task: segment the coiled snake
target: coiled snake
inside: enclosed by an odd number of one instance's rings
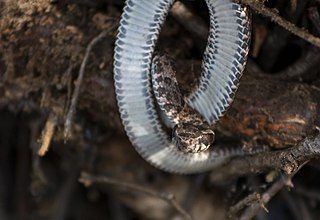
[[[223,150],[206,150],[206,144],[180,150],[170,140],[169,136],[164,130],[160,121],[154,101],[150,75],[154,48],[162,25],[174,0],[127,0],[121,19],[114,55],[114,75],[116,95],[122,121],[129,139],[143,158],[155,166],[166,171],[178,173],[196,173],[209,170],[219,165],[232,157],[251,153],[239,149]],[[190,96],[186,98],[186,103],[200,114],[208,124],[213,124],[221,117],[232,101],[245,65],[249,47],[250,33],[250,23],[248,9],[236,3],[232,0],[205,0],[208,6],[210,18],[210,28],[207,46],[204,53],[200,83]],[[214,134],[209,132],[207,138],[200,141],[205,143],[213,140]],[[156,98],[158,91],[154,91]],[[159,107],[163,106],[160,100]],[[154,82],[152,87],[157,87]],[[175,125],[175,133],[178,127]],[[191,151],[197,153],[187,153]]]

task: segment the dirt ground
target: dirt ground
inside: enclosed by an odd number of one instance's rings
[[[118,220],[145,219],[186,219],[205,220],[234,219],[288,219],[320,219],[320,168],[318,158],[320,154],[319,124],[320,106],[320,49],[272,22],[271,19],[253,11],[252,16],[252,40],[248,64],[234,102],[226,114],[215,127],[218,145],[223,147],[236,146],[252,149],[267,145],[271,149],[265,154],[250,158],[238,158],[211,172],[195,175],[176,175],[163,172],[151,166],[136,153],[123,130],[116,103],[113,82],[113,49],[124,0],[5,0],[0,2],[0,220],[14,219],[37,220],[46,219],[59,220],[114,219]],[[206,43],[207,34],[189,28],[172,12],[168,17],[157,45],[157,50],[166,52],[174,58],[179,74],[178,78],[184,90],[199,75],[203,50]],[[316,0],[295,1],[281,0],[271,0],[266,3],[267,8],[276,9],[280,16],[315,36],[320,36],[320,2]],[[208,26],[208,12],[204,1],[182,1],[194,16],[202,22],[198,25]],[[81,86],[77,87],[77,79],[91,41],[103,33],[103,37],[89,51]],[[79,96],[67,132],[71,106],[77,89]]]

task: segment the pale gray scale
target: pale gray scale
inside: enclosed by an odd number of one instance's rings
[[[145,30],[149,31],[149,27],[146,27],[141,25],[133,24],[130,22],[130,23],[125,20],[123,20],[120,25],[123,25],[124,28],[131,27],[132,25],[132,32],[136,32],[147,31]],[[155,30],[150,31],[153,32],[155,32]],[[120,39],[119,37],[118,39]]]
[[[233,83],[233,81],[231,81],[229,76],[232,75],[236,75],[237,73],[231,69],[230,68],[230,66],[231,66],[235,66],[232,64],[231,63],[229,67],[225,62],[226,60],[220,56],[219,57],[215,63],[215,70],[222,74],[216,74],[220,76],[215,79],[217,79],[217,83],[222,83],[220,84],[225,85],[229,83]],[[236,80],[236,77],[235,78]]]
[[[145,114],[147,115],[143,116],[148,118],[148,115],[155,115],[155,114],[150,108],[149,110],[150,106],[151,105],[144,105],[143,101],[140,106],[138,106],[134,103],[129,103],[123,104],[125,103],[119,103],[125,108],[126,108],[127,111],[130,112],[130,118],[131,116],[135,118],[136,121],[137,115],[138,113],[145,109],[149,109],[147,110],[146,110]],[[152,104],[151,107],[153,104],[152,102]]]
[[[143,97],[148,97],[150,92],[150,91],[144,88],[143,89],[140,94],[139,92],[140,92],[137,88],[129,90],[126,90],[115,88],[115,91],[117,95],[117,99],[118,99],[120,103],[121,100],[125,100],[127,96],[126,95],[126,94],[131,93],[136,93],[138,90],[138,93],[139,95],[142,94]],[[135,96],[133,97],[131,98],[133,98],[137,97]],[[148,98],[147,100],[149,100]]]
[[[211,102],[211,101],[213,97],[211,95],[213,94],[209,93],[199,92],[199,97],[195,96],[195,100],[192,102],[195,104],[196,108],[199,108],[203,106],[198,106],[198,103],[208,103],[207,106],[207,108],[211,109],[215,109],[215,112],[219,111],[218,110],[218,106],[217,108],[218,103],[216,101],[215,103]],[[207,89],[211,89],[211,88],[207,86]],[[216,94],[217,93],[214,93],[214,97]]]
[[[232,83],[235,84],[235,82],[239,81],[239,77],[238,76],[242,74],[241,69],[244,68],[244,64],[234,59],[232,59],[230,66],[227,66],[226,63],[226,59],[222,56],[220,56],[217,60],[217,64],[216,68],[224,73],[220,78],[225,77],[224,79],[225,79],[229,80],[228,84]],[[234,80],[231,80],[232,79]]]
[[[142,94],[146,94],[147,92],[147,96],[149,90],[144,87],[150,84],[149,83],[148,81],[143,81],[139,84],[129,84],[129,82],[127,81],[123,83],[117,81],[116,80],[115,85],[119,87],[115,88],[121,93],[124,93],[121,91],[137,91],[141,94],[140,92],[142,92]]]
[[[129,104],[119,103],[119,105],[129,111],[130,113],[129,117],[130,117],[134,119],[133,121],[137,121],[136,120],[137,117],[134,117],[139,110],[140,112],[145,110],[146,108],[146,106],[142,105],[132,105],[131,103]],[[144,118],[148,118],[146,114],[144,117]],[[133,108],[136,112],[132,112]],[[150,111],[146,111],[147,114]],[[153,115],[151,111],[150,114],[151,115]]]
[[[220,9],[216,8],[215,11],[215,17],[213,19],[217,20],[220,24],[227,23],[227,26],[232,26],[230,25],[237,26],[239,25],[239,23],[235,21],[240,20],[236,17],[239,17],[236,12],[232,9]],[[228,17],[227,17],[224,15],[228,15]],[[222,16],[223,14],[224,16]]]
[[[207,101],[213,98],[216,98],[220,101],[213,103],[212,104],[214,109],[218,109],[219,111],[223,111],[225,104],[223,103],[228,103],[229,100],[225,100],[225,97],[222,97],[221,93],[219,96],[217,93],[209,93],[205,95],[202,96],[208,99],[205,101]],[[207,88],[212,90],[213,88],[219,91],[228,90],[229,94],[231,92],[228,86],[221,87],[216,84],[212,84],[214,85],[209,84]]]
[[[231,3],[232,4],[216,5],[214,6],[215,10],[215,17],[220,14],[225,12],[225,14],[233,15],[231,16],[233,17],[229,17],[227,18],[233,19],[236,17],[234,16],[239,14],[237,14],[238,12],[238,8],[234,5]],[[223,16],[222,18],[224,18]]]
[[[215,93],[208,93],[208,96],[212,98],[216,98],[220,100],[215,103],[216,104],[223,103],[227,102],[228,103],[233,100],[230,99],[230,101],[227,95],[222,92],[227,90],[228,94],[232,93],[235,88],[234,89],[234,84],[227,84],[221,85],[221,83],[219,79],[216,79],[218,80],[214,83],[209,82],[208,87],[210,89],[215,89],[221,92],[219,94]],[[217,68],[216,71],[218,72]],[[226,105],[221,105],[224,106]]]
[[[225,22],[230,20],[230,16],[228,17],[223,17],[222,13],[225,11],[214,8],[213,10],[218,18],[213,22],[210,18],[211,25],[211,29],[214,29],[219,32],[223,32],[223,30],[218,28],[223,26],[230,28],[237,28],[238,30],[238,25],[233,25],[240,23],[248,24],[248,22],[239,22],[239,19],[247,19],[247,16],[243,16],[243,13],[240,13],[232,19],[237,22],[230,22],[230,25]],[[224,36],[223,38],[218,34],[212,33],[210,36],[214,42],[218,42],[216,48],[219,49],[219,45],[230,48],[235,51],[237,51],[240,43],[242,47],[242,42],[245,42],[245,39],[239,39],[239,33],[232,37]],[[217,121],[219,117],[221,117],[224,111],[214,112],[218,109],[214,107],[210,108],[212,109],[203,108],[204,103],[191,96],[188,98],[194,100],[191,104],[192,107],[198,108],[197,110],[208,120],[213,118],[214,120],[209,122],[211,123]],[[241,74],[239,74],[237,70],[232,68],[232,69],[237,71],[231,74],[237,77],[230,77],[237,81]],[[215,46],[214,44],[213,47],[208,47],[206,53],[210,54]],[[222,61],[217,59],[219,58],[221,53],[219,50],[214,58],[220,62]],[[232,100],[232,95],[235,93],[231,89],[229,97],[231,98],[226,101]],[[202,76],[207,75],[213,75],[209,71],[203,73]],[[231,59],[231,63],[225,64],[224,65],[229,67],[233,65]],[[249,27],[244,28],[245,33],[249,32]],[[247,51],[248,49],[248,42],[247,42],[244,49]],[[233,42],[236,36],[238,39],[236,42]],[[240,68],[239,72],[241,73],[244,70]],[[201,83],[206,83],[200,81],[200,85],[199,88],[201,88]],[[212,57],[208,56],[207,59],[212,59]],[[244,67],[245,62],[245,58],[242,66]],[[207,90],[207,91],[208,94],[213,94]],[[219,24],[219,19],[223,23]],[[215,77],[211,77],[212,81]],[[224,108],[228,108],[227,104]],[[225,93],[224,95],[220,97],[225,97]],[[214,102],[218,102],[215,99]],[[218,73],[214,75],[219,75]],[[201,78],[206,78],[205,76]],[[214,4],[211,5],[214,7]]]
[[[139,32],[147,30],[150,28],[141,26],[138,25],[128,24],[120,27],[122,28],[122,29],[118,31],[118,33],[117,37],[124,37],[130,35],[133,37],[137,37],[135,38],[138,39],[139,33]],[[145,40],[150,40],[150,37],[152,37],[152,35],[146,35],[145,38],[146,36]],[[129,30],[125,27],[127,26],[131,26],[134,27],[133,29]],[[157,30],[155,29],[153,32],[154,32]]]
[[[123,102],[119,104],[121,105],[121,106],[125,108],[129,111],[130,111],[131,116],[132,115],[134,115],[140,111],[140,112],[149,107],[150,106],[145,106],[143,102],[139,103],[136,102],[130,103]]]
[[[228,41],[230,45],[233,44],[233,47],[237,47],[235,48],[241,47],[238,45],[241,45],[241,41],[239,41],[239,36],[232,36],[231,33],[224,33],[221,31],[220,31],[216,33],[218,34],[216,35],[219,35],[219,38],[216,38],[216,41],[217,43],[220,42],[220,39],[228,39]]]
[[[156,8],[154,2],[150,1],[141,1],[137,3],[136,2],[135,6],[139,12],[141,11],[146,12],[144,11],[149,11],[150,9],[150,8],[157,12],[161,12],[162,11],[157,11],[157,9],[159,6],[158,4]],[[149,16],[152,14],[146,14],[145,15]],[[156,12],[155,14],[157,14]]]
[[[246,36],[242,33],[238,33],[240,32],[237,30],[238,28],[236,27],[236,30],[234,26],[230,27],[227,27],[221,28],[220,27],[218,33],[222,33],[224,34],[236,36],[238,39],[243,37]]]
[[[224,70],[220,71],[219,64],[220,66],[221,62],[216,62],[217,64],[212,64],[213,67],[213,65],[217,68],[216,69],[211,71],[219,71],[219,75],[218,73],[215,79],[217,80],[213,81],[207,81],[207,82],[202,84],[202,86],[206,87],[208,89],[203,89],[203,91],[209,91],[208,96],[212,98],[216,97],[218,101],[215,103],[223,102],[224,100],[225,99],[221,99],[221,95],[223,95],[223,93],[219,93],[213,92],[215,88],[216,89],[219,90],[227,88],[227,93],[231,92],[231,88],[229,88],[229,84],[227,84],[231,82],[231,77],[229,77]],[[212,68],[208,67],[209,70]],[[227,71],[229,70],[228,68]]]
[[[122,72],[123,69],[127,69],[131,73],[133,74],[136,73],[141,76],[144,75],[148,75],[144,73],[149,70],[148,69],[146,65],[147,64],[142,63],[142,60],[144,60],[148,61],[148,59],[141,59],[140,62],[138,62],[133,59],[132,58],[131,62],[136,64],[135,66],[131,66],[130,64],[130,60],[124,60],[126,59],[125,57],[123,62],[116,60],[114,60],[114,65],[118,65],[119,66],[114,66],[118,72],[119,70],[122,78],[126,74]],[[135,75],[131,75],[130,77],[135,77]],[[140,69],[140,73],[139,71]]]
[[[145,14],[139,13],[135,14],[138,16],[131,16],[130,18],[128,14],[124,14],[123,18],[125,19],[123,20],[130,21],[130,23],[134,24],[138,24],[142,22],[142,23],[150,21],[150,19],[153,19],[153,17],[151,17]]]
[[[134,97],[135,99],[136,95],[131,93],[130,94],[123,97],[121,97],[123,96],[119,97],[119,101],[122,102],[130,102],[131,100],[135,100]],[[120,91],[120,93],[127,92],[131,92],[127,90],[124,91]],[[148,95],[147,91],[143,96],[147,96]],[[148,102],[149,104],[150,102],[149,98],[148,100],[147,98]],[[133,91],[135,91],[134,89]]]
[[[142,1],[141,4],[139,3],[134,6],[136,10],[132,10],[131,7],[128,7],[128,10],[125,11],[134,17],[152,17],[153,14],[157,14],[155,13],[151,14],[147,14],[143,12],[147,11],[151,9],[151,10],[155,11],[157,10],[154,6],[153,2],[151,1],[146,2]],[[148,3],[149,2],[152,4],[148,5]],[[145,21],[148,22],[150,21]]]
[[[137,33],[133,32],[129,32],[125,34],[120,32],[119,31],[118,37],[130,37],[132,40],[132,42],[137,41],[135,42],[137,43],[132,45],[136,46],[140,44],[139,39],[140,41],[139,36]],[[148,45],[152,45],[153,41],[152,43],[152,36],[146,36],[145,39],[146,44]]]
[[[135,53],[144,53],[149,50],[149,45],[139,46],[142,44],[139,42],[134,42],[126,43],[121,40],[120,40],[116,43],[118,43],[118,47],[117,50],[121,50],[122,53],[130,52],[133,53],[133,50],[136,49]]]
[[[216,29],[219,29],[220,27],[227,28],[235,28],[239,27],[239,23],[236,21],[239,21],[239,19],[237,15],[236,16],[236,12],[231,9],[227,9],[223,10],[215,9],[214,11],[215,15],[212,19],[212,24],[214,24]],[[236,28],[235,30],[237,30]]]
[[[142,97],[146,97],[146,100],[149,100],[148,96],[149,96],[150,91],[148,89],[144,88],[139,89],[137,88],[127,89],[123,89],[115,88],[115,89],[117,96],[122,97],[118,100],[120,101],[123,100],[127,100],[126,95],[126,94],[131,93],[136,93],[142,96]],[[133,96],[132,98],[134,98]]]
[[[215,8],[226,6],[228,7],[233,4],[232,3],[231,1],[218,0],[212,1],[213,0],[208,0],[206,1],[209,9],[210,11],[213,7]]]
[[[226,39],[227,35],[226,36],[222,36],[218,38],[215,39],[215,43],[219,45],[219,44],[223,44],[222,45],[227,43],[229,44],[228,46],[235,51],[237,51],[238,48],[241,43],[241,41],[233,42],[232,39],[233,41],[232,37],[229,37],[229,39]],[[226,37],[224,38],[222,38],[222,37]]]
[[[136,47],[138,49],[135,51],[140,52],[140,54],[136,56],[132,55],[127,55],[123,56],[123,60],[122,57],[118,57],[119,56],[117,53],[117,57],[116,57],[114,58],[118,67],[119,66],[122,64],[124,65],[126,64],[130,64],[130,62],[140,62],[140,63],[144,61],[145,62],[148,57],[149,54],[146,52],[146,48],[139,48],[139,46],[135,45],[133,45],[130,47],[129,48],[127,44],[126,47],[122,47],[121,53],[132,53],[132,49]],[[146,67],[148,66],[144,63],[141,63]]]
[[[235,13],[236,11],[233,4],[231,3],[233,2],[229,2],[229,4],[224,4],[221,0],[219,3],[219,1],[214,5],[215,11],[215,15],[216,15],[220,12],[226,12],[226,13],[228,12]]]
[[[230,55],[226,49],[219,45],[223,45],[224,44],[220,41],[216,41],[214,42],[216,46],[212,51],[215,55],[215,60],[219,59],[223,59],[226,61],[223,64],[227,66],[231,65],[235,55],[236,54]],[[235,47],[230,46],[229,48],[233,50],[235,50]]]
[[[217,85],[213,85],[212,87],[211,85],[207,87],[207,89],[211,89],[212,91],[208,91],[200,93],[199,92],[199,97],[198,99],[195,95],[193,102],[194,108],[204,111],[205,112],[206,111],[209,113],[207,113],[210,118],[206,118],[206,120],[212,122],[216,122],[220,116],[224,111],[225,107],[224,106],[226,105],[221,105],[221,103],[225,103],[226,102],[229,104],[232,99],[222,94],[217,94],[217,92],[222,92],[222,87],[218,87]],[[207,103],[207,107],[205,110],[203,107],[203,103]],[[215,97],[219,98],[216,102],[212,102],[212,101]],[[213,112],[213,114],[208,114],[210,113],[208,112]],[[214,89],[216,92],[213,92]]]
[[[216,63],[221,67],[219,68],[223,68],[227,70],[226,72],[223,72],[223,74],[219,74],[220,78],[226,76],[228,77],[223,79],[225,80],[222,82],[232,82],[229,77],[231,74],[234,75],[237,73],[233,72],[231,68],[233,67],[237,67],[237,69],[242,69],[243,67],[242,63],[241,63],[228,54],[224,52],[222,51],[224,50],[220,50],[220,52],[219,57],[215,59],[215,63]],[[214,65],[214,63],[210,63],[211,65]],[[232,61],[230,66],[230,60]],[[237,62],[236,64],[233,62]],[[210,68],[212,67],[207,67]],[[219,47],[218,49],[220,49]],[[240,70],[239,71],[240,73]]]
[[[134,80],[142,78],[144,81],[145,79],[145,74],[141,74],[140,72],[138,73],[137,74],[132,76],[128,79],[133,80]],[[117,80],[117,81],[122,79],[123,75],[117,75],[115,80]],[[133,72],[135,71],[130,71]]]
[[[121,32],[122,35],[120,36],[127,36],[128,34],[132,34],[134,37],[134,35],[138,37],[140,32],[139,30],[131,30],[133,29],[129,30],[125,27],[127,26],[120,26],[118,32],[118,36]],[[153,36],[151,35],[146,36],[149,37],[149,38]],[[147,30],[150,28],[144,28],[142,29],[147,29]]]
[[[132,33],[139,32],[143,31],[148,30],[150,34],[155,33],[157,32],[157,28],[156,27],[154,28],[150,28],[149,26],[145,26],[141,25],[141,21],[140,23],[133,23],[130,19],[129,21],[125,20],[122,20],[120,25],[121,25],[125,28],[129,27],[132,29],[128,29],[126,33],[130,33],[130,32]],[[119,33],[121,33],[120,31]]]
[[[134,1],[134,4],[131,6],[132,5],[126,4],[127,5],[132,7],[129,8],[131,9],[127,11],[128,14],[129,12],[131,16],[134,17],[138,16],[142,14],[144,16],[149,16],[153,14],[158,14],[156,13],[150,13],[148,14],[143,12],[151,11],[155,12],[159,6],[156,1]],[[145,22],[149,24],[150,24],[150,20],[148,21]]]
[[[215,102],[217,103],[213,103],[209,106],[207,107],[211,107],[209,108],[214,110],[214,111],[219,113],[223,111],[223,105],[221,103]],[[204,98],[198,100],[201,101],[211,101],[212,97],[208,96],[209,95],[211,94],[203,94],[202,97]],[[213,116],[217,117],[219,116],[215,115]],[[210,121],[214,121],[215,123],[215,121],[211,119]]]
[[[149,83],[148,78],[143,74],[139,74],[141,73],[134,75],[130,76],[130,78],[126,78],[129,80],[123,83],[119,83],[119,84],[116,82],[119,86],[118,88],[121,89],[130,89],[130,87],[134,88],[134,86],[139,85],[144,86]],[[131,83],[130,82],[131,78],[133,80],[140,79],[142,80],[138,83],[135,82]],[[121,80],[126,75],[120,75],[120,77],[117,77],[117,81],[119,79]],[[131,71],[129,72],[133,73],[136,71]]]
[[[123,41],[122,43],[122,40],[118,40],[120,41],[116,42],[120,44],[115,48],[116,55],[119,56],[119,54],[122,54],[133,53],[132,49],[136,49],[136,52],[141,53],[143,54],[148,53],[148,56],[151,56],[151,54],[149,50],[149,46],[144,46],[142,47],[135,44],[133,45],[125,45]],[[115,67],[119,69],[119,67],[117,66],[113,66]],[[115,59],[118,59],[118,57],[115,57]]]

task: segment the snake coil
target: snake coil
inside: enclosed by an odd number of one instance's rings
[[[122,15],[115,48],[114,59],[114,75],[116,96],[122,121],[127,134],[134,147],[143,158],[155,166],[166,171],[186,174],[207,171],[219,165],[232,157],[249,154],[238,149],[206,151],[194,154],[182,152],[176,149],[163,129],[158,116],[152,96],[152,89],[150,77],[150,70],[152,57],[159,32],[172,5],[175,0],[127,0]],[[236,3],[232,0],[206,0],[210,17],[210,28],[207,45],[204,54],[201,77],[199,85],[187,99],[188,104],[199,112],[209,124],[215,123],[223,114],[232,101],[246,63],[249,48],[250,32],[250,22],[248,9]]]

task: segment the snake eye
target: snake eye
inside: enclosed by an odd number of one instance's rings
[[[215,139],[215,135],[213,131],[209,131],[211,132],[208,132],[201,137],[200,142],[209,147],[214,141]]]

